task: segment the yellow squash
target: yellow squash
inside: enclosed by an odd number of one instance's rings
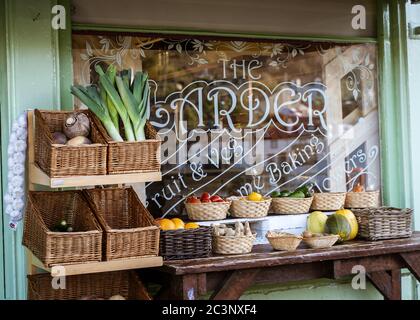
[[[351,227],[351,231],[347,239],[344,240],[351,240],[355,238],[357,236],[358,232],[358,223],[356,218],[352,212],[351,210],[345,209],[341,209],[337,211],[336,212],[335,214],[339,215],[344,216],[350,225]]]

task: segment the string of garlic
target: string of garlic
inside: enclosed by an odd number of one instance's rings
[[[8,178],[7,191],[4,197],[5,208],[5,212],[9,217],[9,227],[15,230],[18,224],[22,219],[25,205],[25,166],[27,146],[27,113],[23,112],[13,123],[9,139],[8,152],[8,173],[7,180]]]

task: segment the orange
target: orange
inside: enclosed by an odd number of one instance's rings
[[[197,223],[191,222],[186,224],[185,225],[185,229],[195,229],[200,227]]]
[[[166,219],[166,218],[164,219],[160,219],[155,222],[159,225],[158,226],[163,230],[175,230],[176,228],[175,224],[170,219]]]
[[[172,218],[171,220],[174,224],[175,225],[175,229],[184,229],[184,222],[179,218]]]

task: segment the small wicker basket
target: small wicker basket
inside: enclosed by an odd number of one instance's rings
[[[198,203],[185,203],[185,207],[190,220],[199,221],[204,221],[219,220],[226,219],[231,202],[227,201],[225,202],[220,202]]]
[[[94,211],[96,216],[104,231],[104,256],[106,261],[121,259],[133,258],[143,256],[157,256],[159,251],[159,236],[160,232],[159,228],[155,225],[153,217],[143,205],[132,187],[126,187],[123,188],[89,189],[84,191]]]
[[[35,117],[35,134],[34,138],[35,162],[49,177],[60,177],[86,175],[105,175],[107,171],[107,147],[106,142],[93,120],[93,115],[89,110],[77,111],[85,113],[89,117],[91,130],[89,138],[92,142],[92,145],[70,146],[53,144],[52,132],[61,131],[65,119],[74,112],[58,111],[42,111],[37,109],[34,111]]]
[[[49,267],[53,265],[101,261],[102,231],[93,213],[83,195],[82,191],[62,191],[58,192],[29,192],[25,217],[23,237],[23,245],[27,247],[43,264]],[[63,220],[66,220],[69,226],[73,227],[74,232],[52,232],[53,228]]]
[[[271,206],[273,213],[278,214],[297,214],[308,213],[310,209],[313,199],[313,197],[305,198],[290,198],[284,197],[282,198],[273,198],[272,201]]]
[[[308,238],[304,238],[303,240],[305,244],[306,244],[311,248],[318,249],[331,247],[338,241],[339,237],[338,235],[328,235],[326,236],[316,236]]]
[[[93,117],[94,121],[106,142],[108,146],[108,153],[107,170],[108,174],[142,173],[145,172],[159,172],[161,169],[160,161],[161,155],[161,141],[154,127],[147,120],[145,127],[145,134],[146,140],[143,141],[127,142],[128,141],[120,142],[113,141],[100,121],[97,117]]]
[[[330,211],[335,211],[340,209],[344,207],[346,197],[346,193],[344,192],[326,192],[324,193],[315,193],[311,207],[311,210]]]
[[[345,204],[345,208],[368,208],[373,207],[373,208],[381,206],[380,205],[380,192],[378,191],[369,191],[365,192],[348,192],[346,196]]]
[[[200,226],[200,228],[192,229],[182,229],[161,231],[160,236],[160,255],[166,260],[190,259],[206,257],[210,256],[212,249],[212,240],[211,227]]]
[[[213,235],[213,252],[219,254],[227,255],[234,254],[244,254],[252,252],[253,244],[255,241],[255,236],[219,236]]]
[[[232,198],[232,202],[230,210],[232,217],[241,218],[253,218],[264,217],[268,214],[270,207],[272,199],[270,198],[266,198],[261,201],[250,201],[245,198]]]
[[[66,300],[89,299],[108,299],[115,295],[120,295],[129,300],[151,300],[151,299],[146,289],[139,279],[135,271],[117,271],[113,272],[96,273],[81,275],[66,276],[66,284],[65,289],[55,289],[51,286],[52,278],[50,274],[28,275],[28,300]]]
[[[286,233],[279,233],[279,234],[275,236],[271,236],[267,234],[266,237],[269,242],[273,248],[273,249],[281,251],[295,251],[301,242],[302,241],[302,237],[297,235]]]
[[[412,221],[413,209],[401,209],[389,207],[380,207],[376,208],[356,209],[352,210],[358,222],[359,228],[358,236],[365,239],[372,240],[376,240],[411,237],[412,233]]]

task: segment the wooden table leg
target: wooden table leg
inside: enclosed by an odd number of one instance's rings
[[[188,275],[176,276],[172,277],[168,284],[164,285],[155,297],[156,300],[195,300],[199,294],[203,292],[202,283],[202,279],[200,279],[201,275],[199,274],[186,274]]]
[[[237,270],[230,272],[226,278],[221,283],[221,287],[215,290],[210,299],[213,300],[235,300],[239,299],[246,289],[253,284],[256,277],[260,269],[245,269],[243,270]]]
[[[383,295],[386,300],[401,300],[401,273],[399,268],[394,270],[386,271],[381,271],[371,272],[367,274],[372,283],[379,292]]]
[[[409,253],[401,253],[400,255],[403,259],[407,267],[410,271],[416,278],[419,282],[420,280],[420,252],[413,252]]]

